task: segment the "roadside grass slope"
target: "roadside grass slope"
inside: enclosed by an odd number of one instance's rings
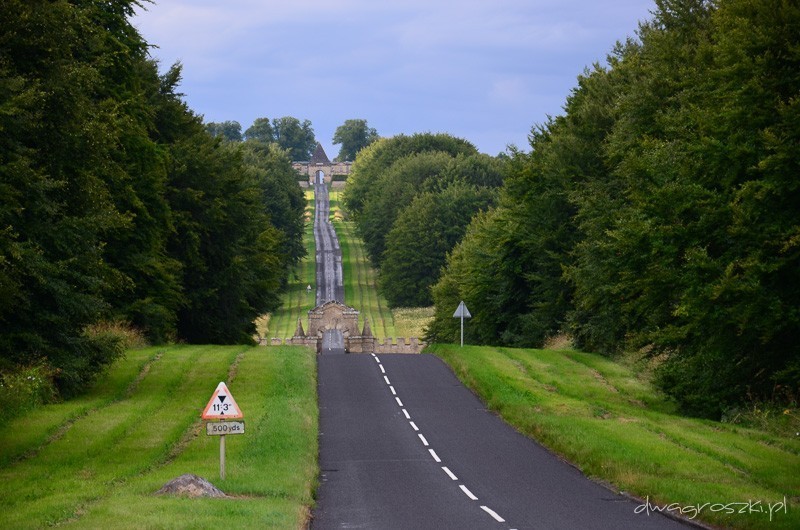
[[[297,325],[298,317],[302,321],[304,328],[307,324],[307,312],[315,307],[316,279],[316,250],[313,230],[314,210],[314,189],[305,191],[306,204],[304,233],[303,240],[306,251],[306,255],[290,276],[286,292],[283,296],[282,306],[272,314],[261,318],[256,323],[259,335],[265,338],[289,338],[293,336]],[[311,295],[307,291],[307,285],[312,286]]]
[[[364,318],[369,320],[372,332],[377,338],[397,337],[393,315],[384,297],[379,294],[377,286],[377,274],[371,266],[364,250],[363,243],[356,233],[354,223],[346,220],[341,208],[341,191],[334,190],[330,192],[331,213],[342,252],[342,257],[345,291],[345,303],[361,312],[360,322],[363,327]]]
[[[168,346],[129,351],[125,358],[114,364],[106,377],[82,397],[65,403],[45,406],[6,425],[0,436],[0,479],[11,494],[4,495],[4,526],[8,528],[39,528],[47,526],[73,526],[81,528],[205,528],[223,525],[234,527],[302,528],[307,521],[317,474],[317,421],[315,353],[298,347],[264,348],[241,346]],[[218,382],[225,380],[245,415],[246,434],[227,437],[227,479],[219,480],[219,439],[206,435],[199,417]],[[186,472],[203,476],[232,497],[225,499],[191,499],[155,496],[155,492],[168,481]]]
[[[574,351],[558,351],[448,345],[437,344],[429,347],[428,351],[442,358],[463,382],[508,423],[574,464],[589,476],[610,483],[615,488],[662,506],[673,504],[673,512],[682,510],[684,516],[731,528],[798,529],[800,522],[800,440],[718,422],[688,418],[676,414],[672,405],[626,367],[602,356]],[[785,498],[788,504],[784,510],[779,505]]]

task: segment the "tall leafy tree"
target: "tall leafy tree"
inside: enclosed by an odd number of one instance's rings
[[[113,184],[125,180],[131,157],[119,156],[120,145],[128,145],[126,121],[132,113],[115,96],[120,83],[131,92],[128,70],[145,56],[147,46],[127,21],[136,3],[120,1],[112,5],[96,2],[20,2],[9,0],[2,5],[3,23],[0,28],[0,228],[0,289],[5,299],[0,309],[0,356],[4,364],[25,364],[43,358],[58,370],[56,382],[64,395],[73,394],[121,352],[113,340],[85,333],[87,327],[108,313],[107,293],[118,285],[122,276],[104,261],[104,242],[110,232],[130,227],[130,219],[115,207],[116,191]]]
[[[410,205],[401,211],[386,238],[386,248],[384,252],[380,272],[380,287],[391,307],[415,307],[428,306],[432,304],[430,289],[438,277],[448,252],[461,240],[472,217],[492,204],[496,195],[496,190],[484,187],[477,187],[464,181],[457,181],[440,190],[425,192],[415,196]]]
[[[272,128],[275,142],[282,148],[288,151],[290,158],[294,161],[306,161],[310,159],[316,146],[316,141],[311,122],[307,120],[300,121],[299,119],[289,116],[273,119]]]
[[[333,137],[333,143],[336,145],[341,144],[340,150],[336,159],[340,161],[353,161],[359,151],[377,140],[379,136],[376,129],[368,126],[367,120],[361,119],[348,119],[341,125],[336,130]]]
[[[254,120],[253,124],[244,132],[244,139],[249,140],[255,140],[263,142],[274,142],[275,138],[275,135],[271,124],[269,118],[263,117]]]
[[[220,137],[227,141],[238,142],[242,141],[242,127],[240,123],[236,121],[229,120],[222,122],[210,122],[205,125],[206,130],[214,137]]]
[[[475,147],[467,141],[447,134],[418,133],[410,136],[400,135],[387,139],[379,139],[360,151],[356,158],[343,195],[343,201],[349,213],[357,221],[368,200],[371,193],[376,193],[380,190],[376,182],[392,165],[400,159],[413,154],[436,151],[446,153],[452,156],[477,154]]]

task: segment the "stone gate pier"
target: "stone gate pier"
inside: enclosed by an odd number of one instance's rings
[[[269,344],[274,345],[302,345],[312,347],[319,353],[321,352],[322,338],[326,331],[337,330],[344,336],[345,352],[350,353],[394,353],[413,354],[420,353],[427,344],[416,337],[406,338],[399,337],[394,340],[390,338],[386,338],[382,341],[373,335],[368,320],[364,320],[363,328],[359,329],[359,311],[337,301],[329,301],[314,308],[308,312],[308,332],[305,331],[299,318],[293,337],[285,339],[277,338],[270,339]],[[258,340],[263,345],[267,345],[267,338]]]

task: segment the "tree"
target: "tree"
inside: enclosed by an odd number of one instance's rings
[[[289,270],[300,262],[307,252],[303,243],[304,217],[306,202],[303,190],[297,184],[296,172],[293,168],[286,152],[274,144],[266,144],[256,141],[249,140],[243,144],[244,162],[254,171],[261,190],[262,203],[271,223],[282,233],[280,256],[284,259],[287,279]]]
[[[9,0],[3,7],[3,23],[0,27],[0,101],[0,227],[0,292],[4,300],[0,307],[0,368],[45,361],[57,371],[56,384],[64,397],[76,393],[122,352],[118,340],[88,333],[86,328],[108,314],[107,293],[119,285],[122,275],[104,260],[105,241],[110,233],[131,226],[130,219],[114,206],[119,196],[111,184],[125,181],[136,155],[121,155],[121,146],[134,147],[126,136],[138,128],[125,126],[141,108],[130,77],[145,56],[146,44],[127,20],[136,2],[34,3]],[[132,108],[124,106],[119,91],[133,96]]]
[[[437,151],[447,153],[451,156],[476,154],[477,150],[468,141],[445,134],[420,133],[410,136],[400,135],[387,139],[379,139],[360,151],[356,158],[343,195],[343,200],[348,212],[357,221],[371,193],[377,192],[380,188],[374,184],[395,162],[404,157],[418,153]]]
[[[386,238],[386,249],[383,256],[379,282],[381,290],[391,307],[422,307],[432,305],[430,287],[437,281],[447,255],[463,236],[472,217],[480,211],[488,208],[496,197],[496,190],[484,187],[478,187],[464,181],[456,181],[439,191],[431,191],[418,194],[407,208],[401,211]]]
[[[305,120],[301,123],[298,119],[290,116],[273,119],[272,128],[274,136],[274,140],[279,146],[288,151],[291,160],[296,161],[306,161],[310,159],[316,146],[316,142],[313,129],[310,120]]]
[[[271,124],[269,118],[263,117],[255,119],[252,125],[244,132],[244,139],[249,141],[254,140],[269,143],[275,141],[275,135]]]
[[[222,123],[210,122],[205,125],[206,130],[214,137],[220,137],[227,141],[239,142],[242,141],[242,128],[238,121],[230,121],[220,122]]]
[[[368,127],[366,119],[349,119],[337,128],[334,134],[333,141],[334,145],[341,144],[340,150],[336,160],[341,161],[353,161],[360,150],[377,140],[379,137],[376,129]]]

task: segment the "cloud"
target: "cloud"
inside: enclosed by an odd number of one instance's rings
[[[148,41],[160,47],[152,53],[167,65],[179,59],[184,65],[183,91],[190,106],[210,120],[237,119],[246,127],[255,117],[293,115],[311,120],[320,139],[330,138],[336,126],[348,118],[365,118],[382,133],[440,130],[466,137],[467,132],[481,138],[479,148],[495,153],[511,142],[524,146],[531,126],[558,112],[582,68],[605,57],[615,41],[631,35],[652,6],[652,0],[621,0],[611,3],[580,0],[228,0],[162,0],[134,20]]]

